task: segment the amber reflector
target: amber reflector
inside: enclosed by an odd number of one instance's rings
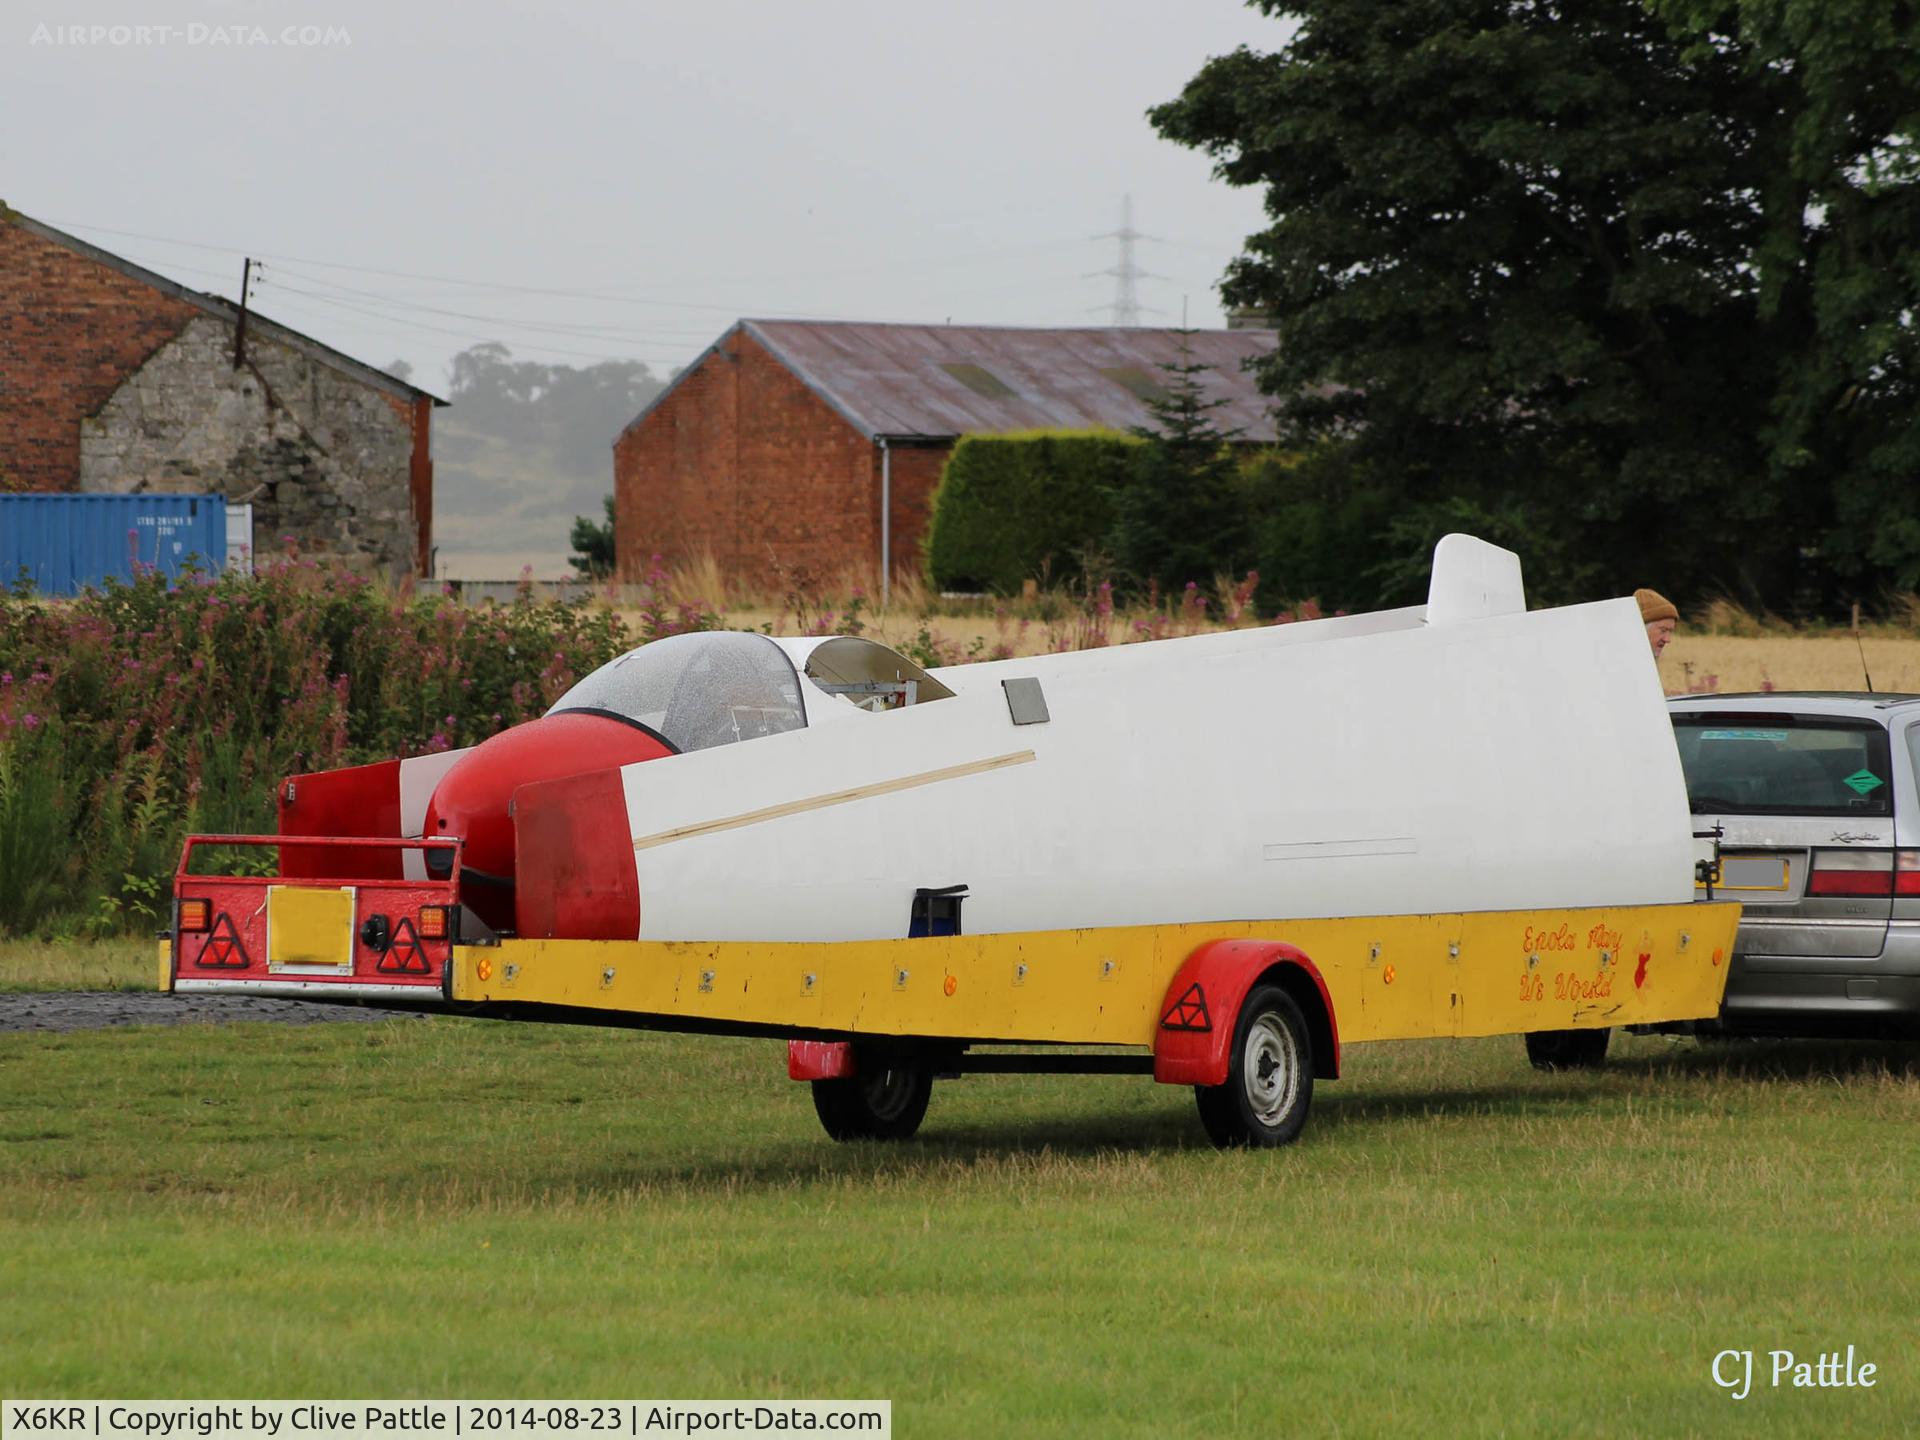
[[[179,929],[183,932],[202,932],[208,929],[209,922],[208,901],[204,898],[182,900],[179,904]]]

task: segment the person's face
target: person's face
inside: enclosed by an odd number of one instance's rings
[[[1657,660],[1673,637],[1676,627],[1676,622],[1668,617],[1648,623],[1645,627],[1653,654]]]

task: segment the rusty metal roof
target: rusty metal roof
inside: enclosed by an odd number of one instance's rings
[[[1047,328],[745,319],[733,328],[744,329],[866,436],[894,438],[939,438],[1030,429],[1125,428],[1152,424],[1146,399],[1168,380],[1162,365],[1182,363],[1182,332],[1163,328]],[[1198,330],[1185,336],[1190,362],[1212,367],[1198,378],[1207,396],[1228,401],[1209,415],[1220,429],[1241,429],[1245,440],[1272,441],[1276,436],[1267,398],[1258,391],[1243,362],[1272,351],[1277,339],[1271,330]]]

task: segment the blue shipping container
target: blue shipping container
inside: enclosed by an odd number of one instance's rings
[[[24,576],[41,595],[70,595],[88,586],[101,586],[109,574],[129,581],[137,569],[157,569],[171,580],[188,565],[210,575],[221,572],[227,551],[225,498],[210,495],[0,494],[0,586],[10,589]]]

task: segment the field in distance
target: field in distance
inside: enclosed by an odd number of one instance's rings
[[[1869,634],[1858,640],[1844,632],[1742,636],[1681,630],[1658,663],[1662,686],[1668,694],[1713,691],[1725,693],[1766,690],[1865,690],[1870,676],[1874,690],[1920,694],[1920,635]],[[947,663],[969,658],[993,658],[1002,646],[1008,656],[1041,654],[1055,649],[1084,648],[1085,637],[1098,634],[1110,645],[1153,637],[1141,615],[1119,615],[1096,621],[1068,614],[1052,620],[1016,616],[923,614],[898,610],[864,618],[865,633],[897,649],[911,648],[924,629]],[[724,610],[720,622],[727,628],[754,629],[770,624],[776,634],[802,633],[791,612],[760,604]],[[1181,627],[1177,622],[1162,627],[1165,634],[1189,633],[1214,626]]]

